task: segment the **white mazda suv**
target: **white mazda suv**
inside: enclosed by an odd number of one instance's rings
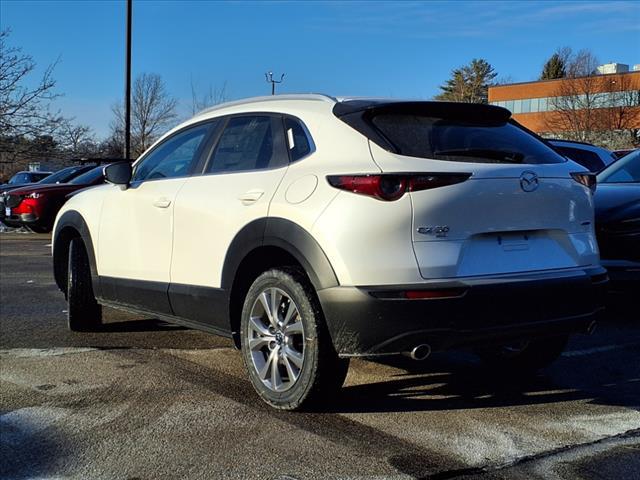
[[[599,294],[608,277],[600,264],[593,223],[594,176],[558,154],[541,139],[512,120],[508,110],[488,105],[370,99],[338,99],[321,95],[284,95],[231,102],[208,109],[164,135],[132,165],[122,162],[105,167],[106,184],[83,191],[69,199],[56,218],[53,246],[55,280],[68,299],[68,325],[73,330],[91,330],[101,325],[101,305],[125,309],[232,338],[241,352],[251,382],[263,400],[280,409],[294,409],[328,398],[345,380],[349,357],[405,353],[415,359],[425,359],[431,351],[470,346],[485,360],[501,368],[532,370],[545,366],[560,354],[571,332],[589,331],[601,306]]]

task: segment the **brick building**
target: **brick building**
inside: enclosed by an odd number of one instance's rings
[[[576,137],[581,135],[569,135],[583,130],[588,132],[619,131],[638,131],[640,127],[640,70],[625,73],[601,74],[586,77],[568,78],[509,84],[490,87],[488,93],[488,100],[490,104],[502,106],[510,110],[517,121],[533,131],[547,135]]]

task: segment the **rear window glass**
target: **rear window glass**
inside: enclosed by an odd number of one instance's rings
[[[80,185],[86,185],[91,184],[101,178],[103,174],[103,166],[98,166],[87,172],[83,174],[76,177],[69,182],[69,184]]]
[[[40,184],[48,184],[63,183],[67,182],[73,178],[87,171],[93,167],[90,166],[76,166],[72,167],[68,167],[46,177],[38,182]]]
[[[273,116],[243,116],[229,119],[209,162],[207,173],[223,173],[274,168],[286,165],[288,162],[282,130],[282,123],[281,118]]]
[[[605,164],[596,153],[586,150],[562,146],[556,146],[557,150],[570,159],[578,163],[593,172],[597,172],[604,168]]]
[[[371,122],[394,147],[399,154],[414,157],[464,162],[492,163],[544,164],[565,162],[564,158],[537,138],[511,122],[502,122],[490,124],[478,123],[466,123],[458,119],[449,119],[410,114],[382,113],[373,116]]]
[[[309,139],[305,130],[300,123],[290,118],[285,118],[285,126],[287,133],[289,148],[292,161],[295,161],[307,155],[311,152],[311,145]]]
[[[597,179],[598,183],[640,183],[640,152],[635,152],[624,157],[611,165],[598,175]]]

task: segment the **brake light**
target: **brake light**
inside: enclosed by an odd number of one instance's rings
[[[574,172],[570,174],[574,180],[590,189],[593,194],[596,190],[597,182],[596,176],[594,173],[582,172]]]
[[[393,174],[371,175],[339,175],[327,177],[328,183],[333,187],[359,194],[370,196],[379,200],[388,201],[398,200],[407,192],[418,191],[451,185],[463,182],[470,177],[470,173],[422,173],[418,174]]]

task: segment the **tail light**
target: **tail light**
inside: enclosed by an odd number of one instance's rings
[[[575,172],[570,174],[574,180],[590,189],[592,193],[595,192],[597,183],[596,176],[594,173],[582,172]]]
[[[472,175],[469,173],[422,173],[418,174],[392,174],[370,175],[339,175],[326,177],[330,186],[355,193],[370,196],[383,201],[394,201],[402,197],[406,192],[419,191],[460,183],[468,179]]]

